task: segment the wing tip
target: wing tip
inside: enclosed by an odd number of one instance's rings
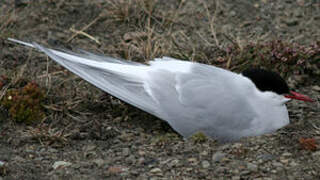
[[[29,43],[22,41],[12,38],[7,38],[7,40],[15,43],[24,45],[30,47],[35,48],[35,46],[31,43]]]

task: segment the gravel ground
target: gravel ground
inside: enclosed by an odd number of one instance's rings
[[[0,180],[21,179],[157,179],[226,179],[238,180],[244,179],[267,180],[276,179],[303,180],[320,179],[320,150],[317,146],[320,142],[320,95],[320,78],[306,74],[293,76],[288,79],[290,87],[317,100],[315,104],[292,101],[288,103],[291,124],[275,133],[257,137],[244,138],[239,142],[220,144],[211,139],[196,137],[185,140],[177,134],[165,123],[158,119],[105,94],[47,59],[43,54],[5,41],[8,37],[60,46],[77,47],[118,57],[144,62],[151,58],[163,55],[178,56],[214,65],[216,55],[213,50],[217,47],[221,48],[233,44],[243,45],[249,42],[260,42],[278,39],[308,45],[320,39],[320,2],[316,0],[287,0],[283,1],[267,0],[250,0],[246,1],[234,0],[215,1],[197,0],[187,1],[169,0],[164,3],[160,1],[126,0],[112,1],[94,0],[90,1],[78,0],[35,1],[29,0],[5,0],[0,5],[0,75],[5,75],[12,78],[20,75],[39,84],[46,92],[50,106],[46,110],[46,117],[43,123],[29,126],[12,122],[4,109],[0,108]],[[84,32],[75,36],[76,30]]]

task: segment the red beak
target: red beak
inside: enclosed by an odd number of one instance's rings
[[[286,97],[286,98],[299,100],[309,102],[314,102],[314,100],[309,97],[299,93],[292,91],[290,91],[290,94],[284,96]]]

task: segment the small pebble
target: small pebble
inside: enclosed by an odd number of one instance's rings
[[[130,149],[128,148],[124,148],[122,152],[123,156],[128,156],[130,153]]]
[[[234,176],[233,175],[232,180],[240,180],[241,179],[240,176]]]
[[[154,168],[150,170],[150,173],[158,175],[162,175],[162,170],[159,168]]]
[[[57,161],[53,164],[52,168],[53,166],[53,169],[63,168],[68,166],[72,165],[72,163],[63,161]]]
[[[252,163],[248,163],[247,166],[247,167],[250,171],[257,172],[258,170],[258,166]]]
[[[287,159],[281,159],[280,162],[284,164],[288,164],[289,160]]]
[[[93,162],[94,163],[99,167],[100,167],[106,162],[102,159],[97,159],[93,160]]]
[[[287,157],[293,156],[292,155],[292,154],[288,152],[286,152],[282,154],[282,156]]]
[[[202,161],[202,163],[201,163],[203,168],[209,168],[210,167],[210,163],[209,162],[205,160],[206,161]]]
[[[313,88],[312,89],[315,91],[320,91],[320,86],[316,85],[311,87]]]
[[[213,162],[219,162],[224,158],[226,154],[221,152],[215,152],[217,153],[213,154],[212,159]]]
[[[278,167],[283,167],[283,165],[282,164],[278,162],[276,162],[272,163],[273,166]]]

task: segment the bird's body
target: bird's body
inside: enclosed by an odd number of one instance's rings
[[[137,107],[166,121],[179,133],[185,137],[188,137],[197,132],[201,132],[211,137],[224,141],[237,140],[242,137],[259,135],[272,132],[288,124],[289,122],[288,112],[285,103],[290,99],[271,91],[260,91],[250,79],[240,74],[238,74],[216,67],[193,62],[183,61],[168,57],[159,58],[149,62],[149,65],[142,64],[89,53],[84,51],[77,53],[66,51],[61,51],[45,48],[35,43],[31,44],[11,39],[13,41],[32,47],[36,48],[45,53],[58,63],[92,84],[106,92],[132,105]]]

